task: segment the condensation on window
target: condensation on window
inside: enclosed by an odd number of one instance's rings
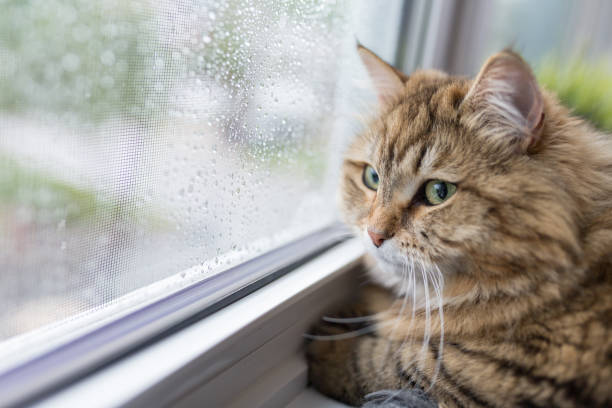
[[[0,17],[0,271],[0,352],[26,346],[34,329],[52,331],[106,308],[116,314],[129,309],[126,302],[136,306],[206,277],[336,220],[334,196],[341,150],[345,139],[355,130],[364,101],[352,105],[348,91],[355,82],[366,89],[355,54],[354,17],[368,11],[364,2],[241,0],[208,1],[42,0],[10,0],[2,2]]]

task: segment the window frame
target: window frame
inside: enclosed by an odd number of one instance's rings
[[[277,403],[287,403],[306,386],[306,366],[300,351],[304,340],[302,335],[322,313],[354,295],[360,283],[363,247],[357,239],[349,239],[321,253],[282,277],[215,313],[122,358],[64,389],[37,402],[37,407],[74,406],[83,401],[96,401],[96,406],[199,406],[204,400],[208,406],[227,406],[245,399],[251,402],[286,396],[284,400]],[[265,388],[268,392],[261,392],[261,381],[270,383]]]
[[[0,393],[6,406],[21,405],[35,400],[44,395],[62,388],[80,377],[85,376],[165,337],[169,336],[231,304],[300,266],[346,239],[348,232],[341,224],[336,223],[307,235],[220,273],[198,282],[138,309],[6,371],[0,374]]]

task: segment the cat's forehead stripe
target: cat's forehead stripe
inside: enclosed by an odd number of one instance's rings
[[[418,89],[419,94],[415,95],[408,92],[387,115],[384,121],[385,134],[379,134],[377,142],[379,146],[376,159],[389,170],[393,169],[408,176],[416,176],[420,173],[425,174],[444,167],[448,164],[455,140],[461,137],[462,132],[454,98],[449,97],[458,93],[458,87],[463,84],[450,81],[438,81],[435,83]],[[410,161],[404,164],[405,159]]]
[[[442,86],[438,83],[427,86],[423,86],[411,92],[409,91],[387,115],[384,121],[384,127],[383,132],[380,136],[380,143],[385,144],[386,156],[384,159],[393,158],[398,162],[401,162],[406,154],[415,143],[426,138],[430,134],[435,121],[437,107],[437,103],[432,103],[432,99],[437,92],[443,92],[446,87]]]
[[[418,174],[423,162],[423,160],[428,151],[428,147],[426,144],[422,144],[420,147],[419,151],[417,156],[415,156],[416,160],[414,160],[413,171],[414,175]]]
[[[382,183],[391,182],[390,178],[401,177],[420,177],[449,165],[450,151],[454,149],[454,141],[461,137],[462,131],[456,103],[456,95],[462,96],[463,80],[449,80],[445,78],[435,78],[419,84],[407,84],[406,93],[386,114],[380,116],[364,134],[361,143],[353,145],[355,151],[353,155],[357,160],[372,164],[380,174]]]

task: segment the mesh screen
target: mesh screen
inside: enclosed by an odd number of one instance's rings
[[[236,264],[335,220],[334,196],[341,146],[348,135],[355,131],[355,99],[346,91],[365,78],[354,53],[356,24],[391,10],[392,24],[380,24],[367,35],[395,33],[401,1],[390,2],[381,10],[367,2],[275,1],[269,0],[171,1],[3,0],[0,16],[0,334],[0,351],[27,347],[27,340],[38,342],[43,337],[21,337],[21,343],[7,341],[41,328],[57,330],[77,321],[92,325],[91,311],[106,310],[111,317]]]

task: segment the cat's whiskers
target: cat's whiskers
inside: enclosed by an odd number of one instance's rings
[[[425,312],[425,326],[423,336],[423,342],[421,350],[419,357],[422,362],[426,361],[429,344],[430,340],[431,332],[431,307],[429,293],[429,283],[428,276],[426,272],[425,264],[420,256],[418,256],[418,261],[421,267],[420,270],[423,281],[424,290]]]
[[[414,261],[414,257],[410,257],[411,267],[411,275],[412,297],[412,302],[411,321],[410,325],[412,326],[413,323],[415,318],[416,308],[416,278]]]
[[[325,316],[322,319],[327,322],[332,323],[345,324],[369,322],[374,322],[373,324],[356,330],[335,335],[318,335],[304,334],[305,338],[313,340],[340,340],[355,337],[375,331],[377,327],[383,327],[389,324],[393,324],[392,333],[394,333],[400,321],[407,303],[407,299],[408,289],[404,290],[405,294],[402,300],[402,304],[398,313],[396,319],[390,320],[380,324],[379,321],[387,312],[376,313],[371,315],[346,318],[340,318]],[[407,280],[407,265],[405,265],[403,279],[403,285],[410,281]],[[396,302],[394,302],[390,309],[390,310],[395,306]]]
[[[406,254],[404,258],[404,278],[408,275],[407,287],[403,288],[403,303],[398,314],[398,320],[403,316],[404,309],[407,303],[408,294],[412,291],[412,306],[410,322],[408,326],[404,331],[406,333],[400,345],[395,350],[393,354],[389,360],[393,361],[398,358],[401,358],[401,351],[409,340],[411,345],[414,341],[414,337],[411,329],[413,327],[415,315],[416,295],[416,288],[415,271],[414,258],[409,256]],[[399,395],[404,390],[400,389],[395,391],[389,391],[389,394],[381,404],[384,405]],[[397,326],[395,326],[390,337],[393,338],[394,331]],[[389,342],[389,347],[395,343]],[[366,397],[370,397],[374,394],[370,394]],[[388,348],[385,354],[388,355]]]
[[[428,390],[435,384],[436,379],[441,367],[442,361],[444,337],[443,301],[442,297],[443,289],[443,276],[439,268],[436,264],[432,264],[434,269],[427,269],[427,272],[431,281],[438,304],[438,314],[440,329],[440,335],[435,368],[431,380],[430,386]]]
[[[343,333],[330,335],[316,335],[305,333],[303,337],[310,340],[327,340],[325,341],[343,340],[348,339],[370,333],[377,330],[377,328],[384,327],[395,323],[392,320],[390,321],[386,321],[380,322],[378,321],[374,324],[355,330]]]
[[[410,288],[412,292],[412,304],[410,322],[408,326],[404,331],[407,333],[402,342],[394,354],[394,357],[397,357],[398,353],[403,347],[406,343],[409,338],[411,342],[415,339],[412,335],[412,328],[414,324],[415,318],[415,297],[416,293],[415,286],[415,276],[414,259],[405,254],[405,263],[408,267],[408,261],[410,261],[408,272],[408,286],[405,291],[404,299],[407,303],[408,294]],[[398,315],[400,318],[403,314],[403,308]]]
[[[342,318],[327,316],[322,316],[322,320],[326,322],[340,324],[346,324],[359,323],[375,321],[379,319],[384,313],[375,314],[364,316],[346,318]]]
[[[330,323],[343,324],[360,323],[380,320],[380,319],[388,317],[388,312],[391,311],[400,300],[400,299],[394,301],[387,311],[375,313],[370,315],[351,317],[346,318],[342,317],[323,316],[322,320]],[[402,304],[398,317],[402,315],[407,302],[408,293],[408,289],[411,283],[410,278],[414,275],[411,273],[406,273],[407,264],[405,265],[403,273],[402,288],[403,288],[400,293],[404,292],[405,293],[401,300]]]
[[[412,292],[412,306],[410,322],[404,329],[405,335],[402,341],[393,354],[393,359],[401,358],[401,352],[407,344],[412,345],[415,340],[415,336],[412,330],[415,322],[415,315],[417,307],[416,269],[415,260],[416,259],[420,270],[424,288],[423,294],[425,303],[418,308],[425,308],[426,321],[421,352],[414,355],[410,362],[405,362],[404,366],[409,366],[418,359],[422,361],[426,361],[431,332],[431,301],[429,297],[429,281],[430,281],[437,300],[440,319],[440,339],[439,352],[434,372],[430,380],[430,385],[428,391],[434,385],[440,370],[443,347],[443,302],[442,298],[443,284],[443,275],[439,268],[436,264],[431,263],[432,268],[426,267],[426,263],[421,256],[415,254],[411,256],[405,254],[405,264],[410,263],[408,284]],[[400,389],[389,393],[383,404],[392,400],[404,390]],[[409,290],[405,290],[405,295],[402,299],[406,299]],[[403,307],[398,315],[399,316],[403,315]]]
[[[412,274],[412,271],[408,271],[408,264],[406,260],[404,260],[403,264],[402,291],[403,292],[402,303],[396,320],[399,324],[399,322],[404,313],[404,311],[407,305],[408,297],[408,286],[407,286],[410,282],[408,277],[409,273]],[[396,328],[396,327],[394,327],[393,334]]]
[[[406,307],[408,302],[408,284],[410,283],[410,279],[407,277],[413,272],[408,270],[408,264],[407,259],[403,259],[402,280],[402,285],[400,293],[403,293],[402,299],[402,303],[400,308],[395,319],[395,323],[391,331],[390,338],[394,338],[395,333],[402,319]],[[389,342],[386,350],[385,355],[388,355],[393,342]]]
[[[424,261],[419,254],[405,255],[403,261],[401,292],[401,299],[397,299],[387,311],[371,315],[345,318],[338,318],[326,316],[323,320],[330,323],[348,324],[373,322],[372,324],[362,328],[348,332],[329,335],[317,335],[305,334],[304,337],[311,340],[344,340],[364,335],[385,327],[392,325],[390,339],[393,339],[408,306],[409,296],[412,300],[409,324],[402,330],[406,333],[399,346],[394,342],[390,342],[386,354],[391,357],[390,361],[401,357],[401,352],[407,344],[414,344],[416,337],[414,331],[417,310],[422,310],[425,315],[425,325],[422,340],[421,352],[415,353],[410,364],[418,360],[422,363],[427,360],[432,330],[432,318],[431,313],[433,302],[437,303],[440,331],[437,360],[428,390],[433,386],[440,371],[442,362],[444,337],[443,300],[443,287],[444,281],[442,272],[436,264]],[[402,301],[395,318],[382,318],[397,306],[398,301]],[[422,290],[417,289],[417,282],[422,285]],[[432,299],[430,291],[432,289],[434,297]],[[421,282],[416,281],[419,274]],[[390,395],[388,399],[392,399],[395,395]],[[390,349],[394,345],[394,351]]]

